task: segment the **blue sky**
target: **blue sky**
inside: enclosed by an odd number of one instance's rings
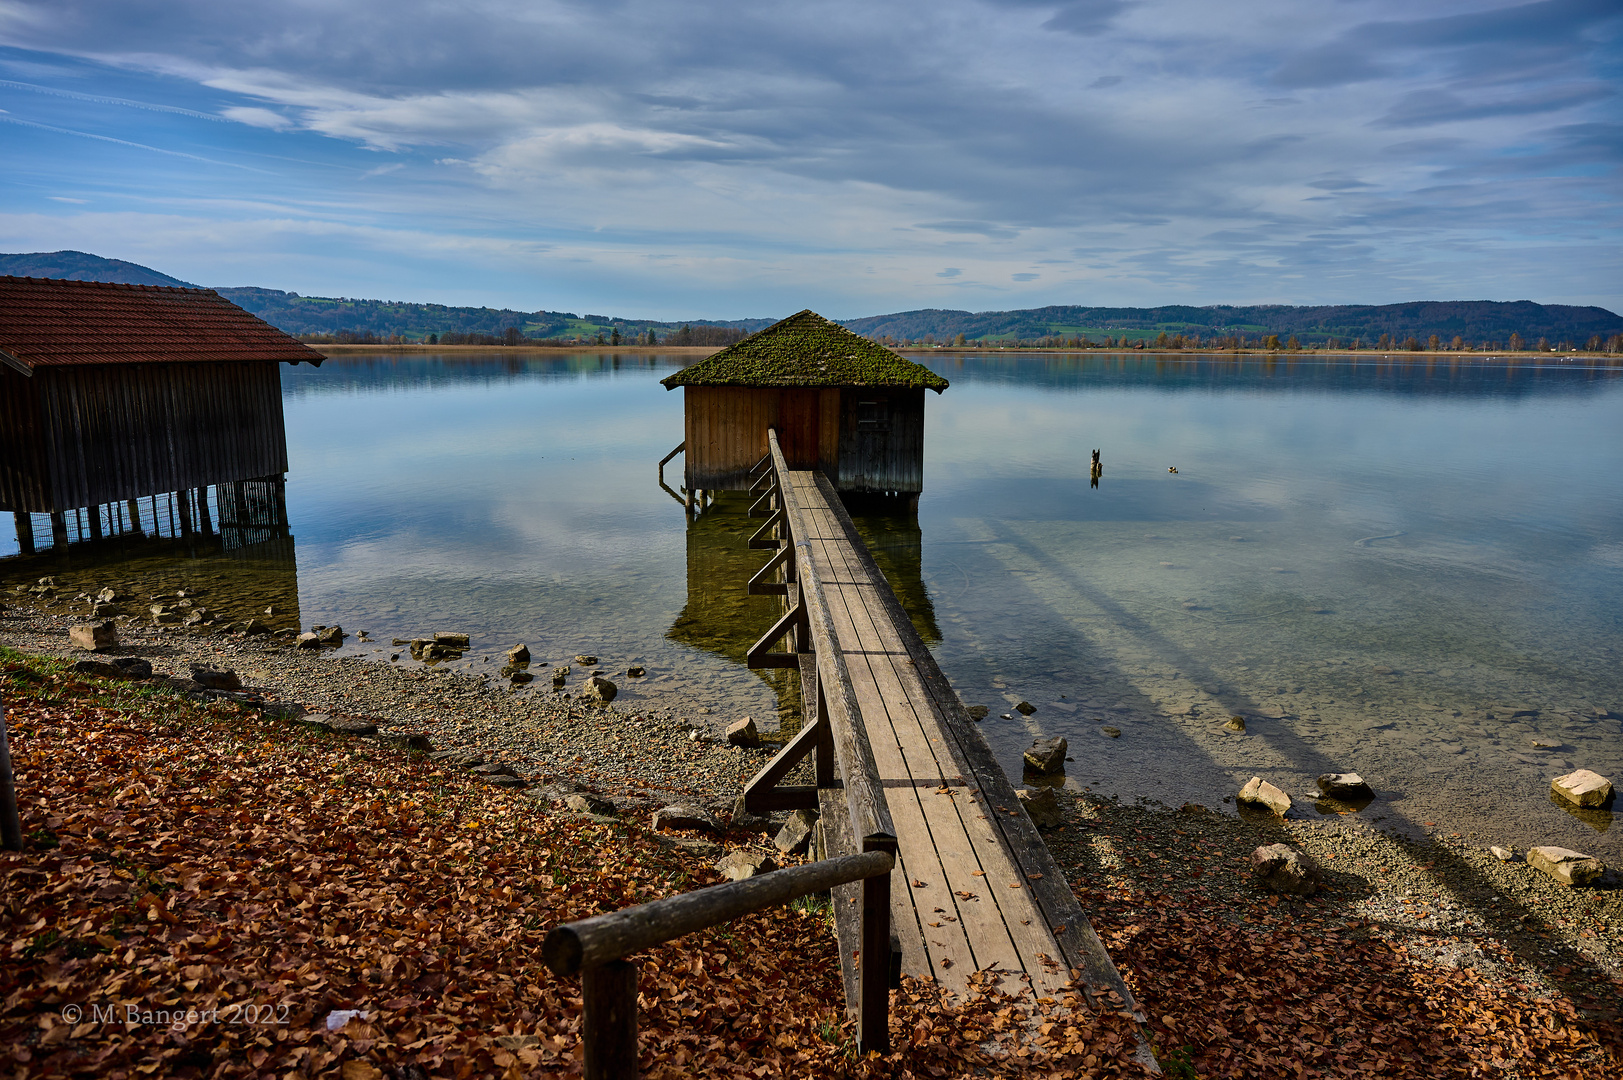
[[[0,251],[84,250],[136,262],[202,285],[261,285],[301,292],[663,318],[778,316],[809,306],[839,319],[919,307],[1002,309],[1052,304],[1384,303],[1415,299],[1527,299],[1622,308],[1623,2],[1550,0],[1527,4],[1377,0],[937,0],[933,3],[613,0],[592,3],[374,0],[0,0]]]

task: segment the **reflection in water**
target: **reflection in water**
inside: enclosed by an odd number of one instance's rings
[[[747,651],[784,611],[781,596],[747,594],[747,582],[772,553],[748,547],[748,539],[764,520],[746,516],[753,498],[749,493],[720,491],[714,503],[690,520],[687,527],[687,601],[665,635],[671,640],[716,655],[743,666]],[[860,501],[854,509],[870,511],[855,520],[858,531],[924,642],[932,647],[942,640],[932,604],[922,579],[922,536],[916,513],[894,499]],[[801,715],[798,674],[786,669],[762,669],[752,672],[775,692],[784,735],[797,731]]]
[[[856,506],[857,527],[965,703],[992,707],[982,727],[1011,774],[1036,735],[1070,739],[1072,780],[1106,792],[1215,806],[1256,773],[1312,801],[1318,774],[1356,769],[1372,781],[1377,798],[1360,816],[1389,825],[1433,819],[1509,846],[1558,842],[1614,862],[1623,840],[1548,804],[1550,778],[1578,767],[1623,777],[1623,484],[1623,367],[1605,363],[1502,364],[1432,354],[1404,357],[957,356],[943,349],[926,362],[955,383],[927,416],[925,493],[916,519]],[[369,630],[383,640],[449,629],[475,635],[474,665],[524,640],[539,662],[593,653],[612,669],[646,665],[647,678],[621,680],[626,709],[671,708],[712,723],[794,709],[794,675],[746,671],[740,657],[777,614],[775,597],[748,598],[744,583],[767,555],[745,546],[754,521],[726,498],[692,523],[656,482],[656,463],[683,438],[682,400],[656,381],[686,359],[596,351],[564,356],[493,353],[340,359],[284,372],[289,516],[297,532],[302,619]],[[143,586],[142,601],[222,558],[177,546],[173,580]],[[58,572],[54,563],[0,559],[6,585]],[[240,618],[273,603],[270,585],[241,589]],[[1090,449],[1111,447],[1111,484],[1094,475]],[[72,552],[69,596],[96,582]],[[1243,736],[1221,727],[1236,712],[1252,721]],[[0,557],[17,551],[10,528],[0,528]]]
[[[90,597],[108,587],[117,595],[113,610],[101,611],[107,615],[124,614],[147,622],[149,604],[184,591],[194,607],[176,610],[177,616],[204,607],[215,625],[257,618],[273,630],[300,626],[294,537],[286,533],[243,545],[231,529],[225,537],[196,534],[182,538],[130,535],[7,559],[0,563],[6,581],[30,583],[47,576],[56,579],[55,598],[43,598],[46,610],[59,614],[90,615]]]
[[[764,560],[762,552],[748,548],[748,539],[762,521],[746,516],[753,497],[748,492],[718,491],[712,504],[689,520],[686,533],[687,600],[666,634],[669,640],[716,655],[744,667],[747,650],[782,613],[781,597],[766,595],[749,596],[746,585]],[[798,675],[786,669],[758,669],[752,673],[767,684],[776,695],[780,725],[785,736],[798,730],[800,713]]]

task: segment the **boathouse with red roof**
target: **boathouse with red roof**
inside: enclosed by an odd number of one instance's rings
[[[54,544],[67,543],[69,515],[83,538],[142,528],[138,499],[163,497],[171,515],[178,514],[186,529],[208,527],[208,488],[216,487],[218,516],[287,520],[281,485],[287,466],[279,364],[320,363],[323,356],[210,290],[0,276],[0,509],[16,513],[19,544],[26,553],[35,549],[31,514],[49,515]],[[273,503],[254,514],[244,501],[252,493]]]

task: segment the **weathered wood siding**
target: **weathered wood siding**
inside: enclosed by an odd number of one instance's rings
[[[6,366],[0,364],[0,510],[23,510],[43,506],[49,498],[40,431],[38,400],[33,388],[33,380]]]
[[[841,390],[838,465],[837,473],[829,475],[839,492],[916,494],[922,491],[924,442],[924,389],[846,387]]]
[[[8,403],[4,435],[7,457],[0,471],[0,506],[32,512],[48,512],[286,472],[287,460],[278,363],[258,362],[62,366],[38,369],[31,378],[6,376],[4,401],[19,393],[33,397],[34,430],[20,438],[12,433]],[[15,440],[35,449],[32,457],[22,467],[12,468],[11,444]]]
[[[767,454],[767,428],[777,426],[785,456],[795,468],[821,467],[832,475],[836,469],[839,440],[839,389],[830,388],[805,388],[689,386],[684,388],[685,483],[689,489],[744,490],[750,486],[749,470]]]

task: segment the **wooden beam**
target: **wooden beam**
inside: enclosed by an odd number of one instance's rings
[[[789,590],[789,582],[775,582],[762,580],[786,561],[792,560],[793,548],[785,544],[750,579],[747,586],[747,595],[786,595]]]
[[[554,927],[542,944],[543,959],[549,969],[559,976],[572,975],[706,928],[810,894],[824,892],[848,882],[889,874],[895,863],[893,854],[880,850],[786,868],[736,882],[724,883]]]
[[[767,535],[784,519],[784,512],[781,507],[774,510],[750,538],[748,544],[749,549],[777,549],[780,545],[782,540]]]
[[[624,960],[617,960],[582,972],[584,1075],[587,1080],[635,1080],[638,1075],[637,996],[637,964]]]
[[[778,789],[777,785],[793,768],[816,750],[827,734],[822,724],[804,722],[800,730],[744,787],[744,807],[751,812],[760,812],[764,810],[786,808],[767,805],[775,790],[795,791],[795,799],[803,801],[810,791],[810,803],[804,806],[798,801],[791,809],[816,809],[816,788],[796,789]]]
[[[795,652],[769,652],[771,646],[797,627],[805,622],[806,612],[803,605],[796,605],[783,615],[746,653],[746,664],[750,669],[771,668],[799,668],[799,654]]]
[[[0,702],[0,846],[7,850],[20,851],[23,847],[14,784],[14,777],[9,750],[3,700]]]

